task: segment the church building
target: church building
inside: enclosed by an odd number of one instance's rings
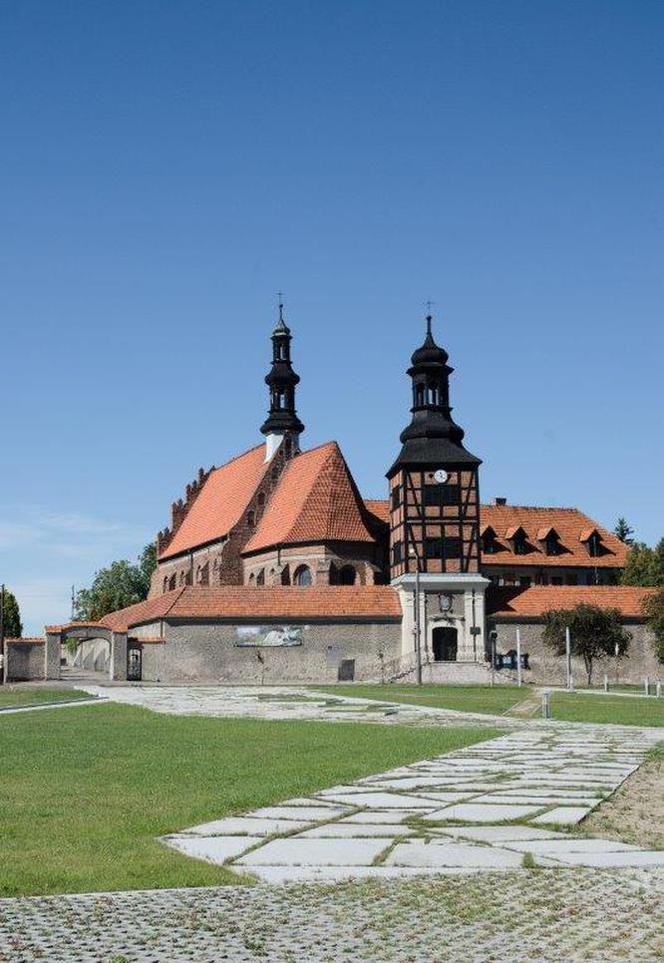
[[[386,471],[386,499],[364,499],[335,440],[308,450],[301,444],[305,428],[297,412],[298,375],[292,364],[292,336],[281,307],[271,338],[272,360],[266,379],[270,408],[260,430],[264,439],[220,466],[202,469],[172,506],[170,524],[157,535],[158,562],[147,601],[104,617],[99,623],[47,627],[47,663],[55,674],[64,636],[107,640],[110,677],[151,680],[256,683],[415,679],[417,674],[430,681],[486,681],[491,630],[497,633],[499,649],[511,648],[517,624],[531,649],[531,678],[553,671],[540,643],[542,615],[547,609],[572,607],[580,600],[621,608],[625,618],[643,629],[639,591],[615,587],[628,550],[617,537],[575,508],[511,506],[504,497],[485,505],[480,502],[481,460],[466,447],[464,431],[452,417],[449,356],[435,340],[429,315],[423,343],[413,352],[407,374],[411,383],[410,420],[400,434],[400,449]]]

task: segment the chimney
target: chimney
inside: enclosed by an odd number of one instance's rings
[[[503,506],[507,505],[507,498],[505,497],[495,497],[494,500],[494,505],[497,506]]]

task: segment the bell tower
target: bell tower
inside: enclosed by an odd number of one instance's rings
[[[283,440],[290,444],[293,453],[299,450],[299,436],[304,430],[304,426],[297,415],[295,404],[295,391],[301,377],[292,369],[290,348],[292,336],[283,316],[283,304],[280,300],[278,307],[279,315],[271,337],[273,349],[271,371],[264,377],[269,389],[270,405],[268,415],[260,430],[266,437],[266,461],[270,460]]]
[[[412,384],[411,422],[400,434],[401,452],[387,473],[390,487],[390,571],[392,584],[408,593],[415,592],[417,596],[415,622],[420,621],[422,655],[429,662],[484,661],[484,591],[488,581],[480,576],[479,497],[478,472],[482,461],[463,446],[464,430],[453,420],[449,391],[449,378],[453,371],[447,352],[436,344],[432,331],[432,317],[427,315],[425,342],[413,353],[408,371]],[[404,645],[412,647],[412,640],[404,638]]]

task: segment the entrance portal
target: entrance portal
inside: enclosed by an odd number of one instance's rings
[[[457,660],[457,629],[451,626],[435,627],[432,633],[432,648],[434,661],[439,662],[452,662]]]

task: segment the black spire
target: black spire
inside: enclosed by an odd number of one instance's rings
[[[386,477],[391,477],[400,466],[411,465],[429,467],[478,466],[482,462],[463,447],[464,430],[452,420],[449,398],[449,377],[454,369],[447,364],[449,357],[446,351],[437,345],[432,334],[432,318],[430,314],[426,316],[427,330],[424,342],[411,356],[411,367],[406,371],[412,380],[413,403],[411,423],[402,431],[400,438],[403,447],[396,461],[390,469]]]
[[[304,430],[304,426],[297,416],[295,405],[295,389],[301,378],[292,369],[290,351],[291,333],[283,318],[283,304],[280,299],[278,307],[279,315],[271,337],[273,348],[272,368],[264,379],[270,390],[270,406],[268,416],[260,430],[264,435],[290,433],[299,434]]]

